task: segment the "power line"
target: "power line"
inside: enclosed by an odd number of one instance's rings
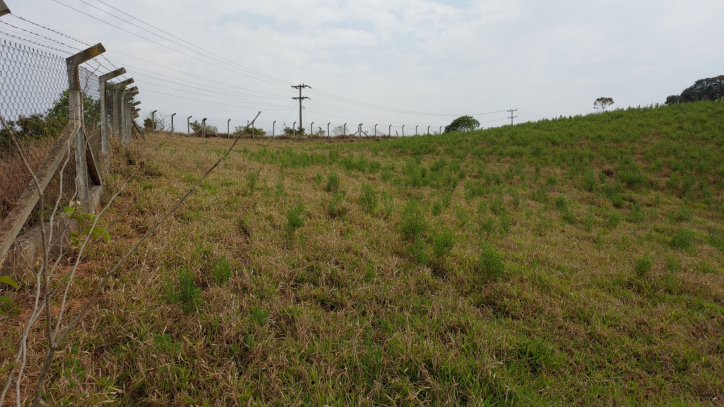
[[[263,77],[285,84],[290,84],[292,83],[249,68],[232,61],[214,53],[206,50],[165,31],[158,28],[149,23],[143,21],[125,12],[102,1],[98,0],[97,1],[102,4],[150,27],[197,49],[195,50],[178,43],[167,38],[119,17],[107,11],[92,5],[83,0],[78,0],[81,2],[89,6],[138,28],[157,36],[191,51],[196,52],[205,56],[211,55],[218,61],[237,67],[255,75]]]
[[[226,104],[203,100],[191,98],[176,95],[172,95],[160,92],[152,91],[148,90],[144,90],[145,93],[151,93],[163,95],[178,98],[190,100],[200,102],[220,105],[227,106],[235,107],[244,108],[258,109],[258,106],[245,106]],[[286,106],[284,109],[276,109],[264,108],[261,110],[286,110]]]
[[[212,95],[199,93],[171,87],[151,83],[147,83],[147,85],[157,86],[186,93],[198,95],[203,96],[208,96],[217,98],[222,100],[226,100],[239,102],[250,103],[257,103],[261,105],[266,105],[274,107],[282,107],[286,108],[286,106],[272,104],[264,102],[257,102],[252,100],[232,99],[220,97],[216,95]],[[135,83],[143,83],[143,81],[136,80]]]
[[[312,88],[308,85],[304,84],[303,84],[292,86],[290,87],[295,88],[299,90],[299,97],[292,97],[292,99],[300,101],[299,102],[299,127],[300,129],[304,129],[302,120],[303,118],[303,100],[307,99],[311,99],[308,97],[303,97],[302,95],[302,91],[305,87],[310,89]]]
[[[55,2],[82,14],[130,34],[180,54],[197,60],[224,70],[264,82],[275,85],[280,85],[287,86],[286,83],[280,83],[277,81],[273,81],[261,78],[237,71],[215,64],[201,58],[191,55],[155,41],[148,38],[132,32],[87,13],[84,12],[57,0],[52,0]]]

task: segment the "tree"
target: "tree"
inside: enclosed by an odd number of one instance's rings
[[[724,75],[721,76],[697,80],[694,85],[686,89],[678,96],[675,95],[667,97],[666,104],[685,103],[689,103],[699,101],[715,101],[724,98]]]
[[[594,109],[602,112],[606,111],[607,108],[615,103],[613,99],[609,97],[599,97],[594,103]]]
[[[452,123],[445,127],[445,133],[460,132],[472,131],[477,129],[480,125],[479,121],[471,116],[462,116],[450,122]]]
[[[344,135],[345,131],[343,124],[338,126],[336,126],[332,131],[333,135],[336,136],[340,136]]]

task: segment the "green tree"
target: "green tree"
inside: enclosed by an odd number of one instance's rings
[[[594,103],[594,109],[597,110],[604,112],[607,108],[615,103],[613,99],[609,97],[599,97]]]
[[[479,121],[471,116],[462,116],[454,120],[453,120],[451,124],[445,127],[445,133],[460,132],[472,131],[477,129],[480,125]]]
[[[697,80],[694,85],[686,89],[679,95],[674,95],[667,97],[666,104],[687,103],[698,101],[715,101],[724,98],[724,75],[716,77],[708,78]]]

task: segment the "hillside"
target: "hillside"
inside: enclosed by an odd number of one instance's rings
[[[58,368],[47,384],[52,404],[92,404],[112,400],[119,404],[194,405],[278,404],[283,405],[441,405],[445,404],[546,405],[667,405],[720,404],[724,394],[724,103],[702,102],[613,112],[504,127],[471,133],[352,142],[243,141],[161,229],[130,258],[81,329],[70,340],[73,350],[57,358]],[[140,164],[123,171],[138,171],[104,219],[113,242],[95,244],[74,296],[81,297],[94,287],[99,273],[114,263],[223,153],[232,140],[187,138],[154,134],[135,153]],[[7,358],[18,338],[15,332],[35,282],[29,276],[22,280],[17,309],[4,308],[8,316],[0,317],[1,353]],[[117,190],[125,180],[122,174],[108,181],[110,191]]]

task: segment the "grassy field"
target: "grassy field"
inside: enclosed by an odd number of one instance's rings
[[[724,399],[724,103],[700,103],[638,109],[497,128],[473,133],[358,142],[243,141],[167,223],[133,256],[57,361],[46,392],[49,404],[196,405],[723,405]],[[75,296],[83,296],[108,266],[133,244],[227,148],[231,140],[170,137],[151,134],[141,147],[142,172],[121,195],[105,220],[113,241],[94,245]],[[20,311],[1,317],[3,360],[14,349],[27,291],[16,294]],[[123,182],[122,173],[109,181],[111,191]],[[29,278],[22,281],[29,292],[34,284]]]

